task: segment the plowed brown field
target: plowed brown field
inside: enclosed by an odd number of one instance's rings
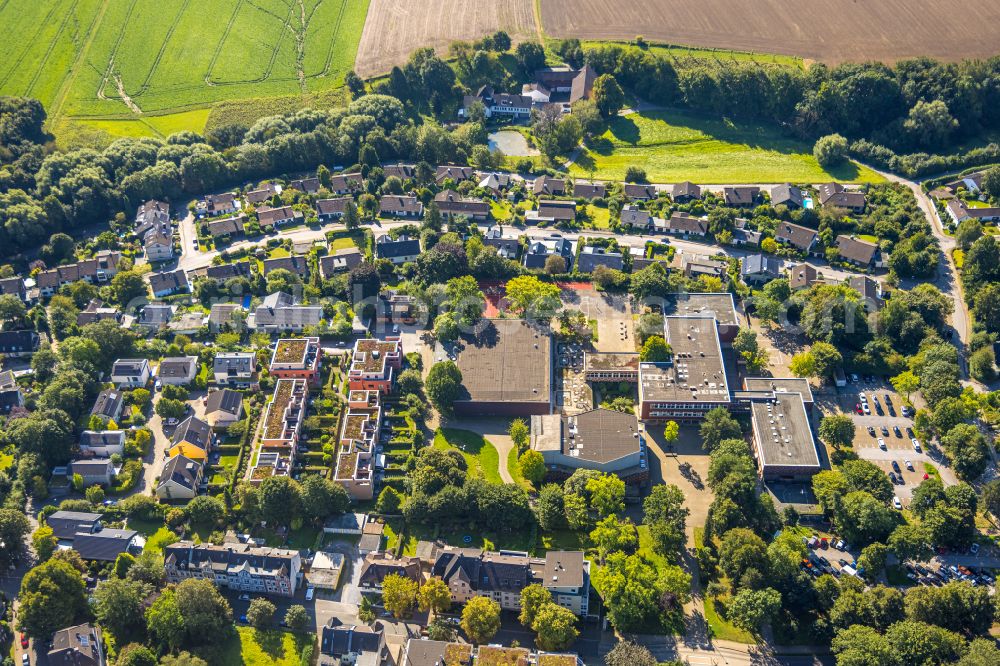
[[[829,62],[872,60],[890,61],[920,55],[949,60],[1000,54],[1000,3],[996,0],[968,0],[958,4],[941,0],[618,0],[542,0],[542,22],[547,36],[560,38],[601,39],[631,39],[640,34],[649,40],[686,45],[793,55]]]
[[[535,32],[532,0],[395,0],[371,0],[354,67],[360,76],[367,77],[387,72],[393,65],[402,64],[415,49],[430,46],[442,52],[452,41],[476,39],[498,30],[504,30],[516,41]]]

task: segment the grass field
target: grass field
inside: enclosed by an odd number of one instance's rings
[[[499,455],[495,447],[480,435],[467,430],[444,428],[437,431],[434,438],[433,447],[444,450],[451,448],[460,450],[466,461],[468,476],[473,477],[480,476],[491,483],[502,483],[499,473]]]
[[[212,104],[229,100],[280,98],[279,111],[289,105],[288,95],[311,97],[342,85],[344,74],[353,67],[370,0],[121,0],[56,0],[34,3],[0,0],[0,24],[19,37],[0,44],[0,94],[27,95],[40,99],[53,119],[71,118],[82,123],[83,138],[104,132],[120,136],[164,136],[180,130],[204,130]],[[73,131],[57,122],[57,129]]]
[[[214,666],[298,666],[303,648],[313,642],[314,638],[312,634],[299,635],[279,630],[258,630],[239,625],[236,630],[216,645],[199,650],[198,654]]]
[[[683,46],[663,44],[649,44],[645,50],[652,54],[669,58],[676,63],[682,63],[688,60],[710,60],[722,62],[732,61],[743,62],[755,62],[761,64],[776,64],[801,68],[805,65],[801,58],[794,56],[766,53],[765,54],[725,49],[702,48],[691,46]],[[626,46],[635,44],[633,42],[583,40],[582,44],[586,49],[611,43]]]
[[[671,183],[686,180],[707,184],[732,183],[807,182],[814,183],[832,180],[848,182],[871,182],[883,180],[876,173],[852,163],[830,170],[820,167],[813,157],[810,145],[780,135],[773,128],[763,125],[736,125],[724,120],[707,118],[681,111],[670,110],[630,114],[616,118],[591,149],[583,152],[570,169],[578,177],[594,177],[600,179],[622,179],[629,165],[644,168],[651,182]]]

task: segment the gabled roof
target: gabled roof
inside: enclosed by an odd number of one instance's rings
[[[671,197],[675,200],[682,198],[701,199],[701,188],[697,185],[689,181],[684,181],[684,182],[673,185],[671,192]]]
[[[772,188],[770,195],[772,205],[786,204],[787,205],[793,205],[798,208],[803,207],[804,197],[801,189],[788,183],[785,183]]]
[[[280,269],[286,270],[303,278],[307,277],[309,273],[309,266],[307,258],[303,256],[293,255],[292,256],[271,258],[263,261],[264,274]]]
[[[378,238],[376,242],[376,253],[379,258],[394,258],[399,257],[412,256],[420,254],[420,240],[403,235],[394,240],[388,235],[383,235]]]
[[[863,265],[868,265],[873,261],[879,248],[877,244],[867,242],[851,236],[843,235],[837,236],[837,248],[840,255],[850,261]]]
[[[656,198],[657,194],[656,188],[652,185],[646,184],[626,183],[623,188],[625,196],[631,199],[638,199],[643,200]]]
[[[751,275],[764,274],[776,277],[780,276],[780,261],[774,257],[762,254],[755,254],[744,257],[742,265],[742,273],[744,276]]]
[[[211,426],[204,421],[193,416],[186,419],[178,425],[171,440],[173,445],[177,445],[185,442],[193,444],[206,451],[209,449],[211,441]]]
[[[190,288],[185,271],[178,269],[173,271],[160,273],[155,273],[149,274],[148,279],[152,290],[154,294],[168,291],[176,291]]]
[[[217,412],[221,412],[235,416],[239,415],[242,409],[242,402],[243,396],[241,393],[227,389],[210,392],[205,407],[206,415],[210,415]]]
[[[606,185],[603,183],[595,183],[584,181],[575,181],[573,189],[574,197],[586,199],[601,198],[606,195]]]
[[[807,288],[813,284],[817,280],[818,274],[817,270],[812,266],[808,264],[802,264],[789,267],[789,285],[792,290]]]
[[[175,455],[166,462],[161,473],[158,486],[162,486],[168,482],[172,482],[190,490],[196,490],[199,480],[201,464],[183,455]]]
[[[776,239],[788,243],[797,248],[804,251],[808,251],[815,242],[818,235],[817,231],[806,227],[783,221],[779,221],[776,226],[775,235]]]
[[[555,178],[545,175],[535,178],[532,188],[532,192],[537,195],[560,195],[565,194],[566,189],[564,180]]]
[[[108,418],[117,418],[120,413],[124,400],[122,392],[116,389],[105,389],[100,392],[95,401],[91,414]]]
[[[323,277],[327,277],[339,271],[348,271],[363,263],[363,256],[358,248],[354,247],[350,248],[343,248],[329,255],[321,256],[319,260],[320,266],[320,272]]]
[[[839,183],[827,183],[819,187],[819,194],[820,202],[825,206],[836,206],[851,209],[863,209],[866,203],[866,198],[863,192],[847,190],[844,186]]]
[[[234,277],[248,277],[252,274],[249,261],[238,261],[238,262],[216,265],[207,267],[206,272],[207,277],[218,280],[227,280]]]
[[[419,214],[422,209],[422,205],[416,197],[412,196],[390,195],[384,195],[379,202],[380,212],[398,213],[415,214]]]
[[[316,209],[320,215],[343,215],[347,208],[347,204],[354,201],[352,197],[347,196],[336,198],[318,200],[316,203]]]
[[[724,200],[727,205],[736,206],[753,205],[760,191],[760,187],[750,186],[741,186],[739,187],[725,187],[723,192],[724,194]]]
[[[147,359],[117,359],[113,365],[112,372],[112,376],[130,376],[142,374],[144,369],[148,369],[149,365]]]
[[[161,360],[158,370],[158,376],[162,377],[175,378],[188,377],[194,372],[199,358],[195,356],[186,356],[184,357],[168,357]]]
[[[564,220],[571,221],[575,219],[576,215],[576,206],[574,201],[540,200],[538,203],[538,217],[548,218],[552,218],[556,220]]]
[[[472,168],[467,166],[451,165],[442,165],[437,167],[435,174],[435,179],[439,184],[449,178],[456,182],[464,180],[469,180],[473,178],[474,172]]]

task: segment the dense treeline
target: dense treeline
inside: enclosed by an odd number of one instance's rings
[[[571,40],[558,48],[570,62],[587,62],[601,73],[611,73],[626,90],[653,102],[734,117],[765,119],[785,126],[802,139],[815,139],[835,132],[852,140],[852,153],[911,176],[955,168],[970,161],[980,165],[1000,158],[1000,148],[992,144],[963,156],[940,157],[928,153],[950,153],[949,147],[1000,127],[1000,58],[946,64],[925,58],[903,60],[892,66],[881,63],[847,63],[834,67],[816,63],[807,70],[745,61],[672,60],[635,47],[609,45],[583,50]]]

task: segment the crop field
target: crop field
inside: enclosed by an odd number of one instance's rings
[[[674,0],[607,2],[603,0],[541,0],[542,25],[549,37],[591,39],[634,39],[638,34],[652,41],[766,53],[788,54],[827,62],[874,59],[889,61],[921,55],[948,60],[995,55],[1000,48],[1000,4],[993,0],[969,0],[957,12],[954,5],[936,0],[884,0],[864,2],[853,0],[808,0],[794,3],[783,0]]]
[[[679,111],[657,111],[631,114],[614,119],[607,130],[591,148],[578,156],[570,171],[578,176],[621,181],[627,167],[632,165],[644,168],[651,182],[671,183],[686,180],[707,184],[767,183],[785,181],[816,183],[832,180],[851,182],[873,182],[882,180],[875,172],[852,163],[829,171],[821,167],[812,156],[811,145],[784,137],[768,126],[735,125],[723,120],[710,119]]]
[[[536,34],[532,0],[438,0],[431,2],[424,0],[371,0],[368,19],[365,24],[356,60],[356,72],[364,77],[385,73],[393,66],[404,62],[412,51],[421,47],[432,47],[443,52],[452,41],[475,39],[499,30],[505,30],[514,40]]]
[[[48,0],[44,2],[0,0],[0,22],[10,34],[20,36],[0,44],[0,94],[30,95],[42,100],[51,116],[84,119],[91,127],[125,135],[154,135],[179,129],[202,129],[208,113],[175,115],[223,101],[294,95],[310,96],[342,85],[344,74],[352,67],[368,9],[368,0]]]

